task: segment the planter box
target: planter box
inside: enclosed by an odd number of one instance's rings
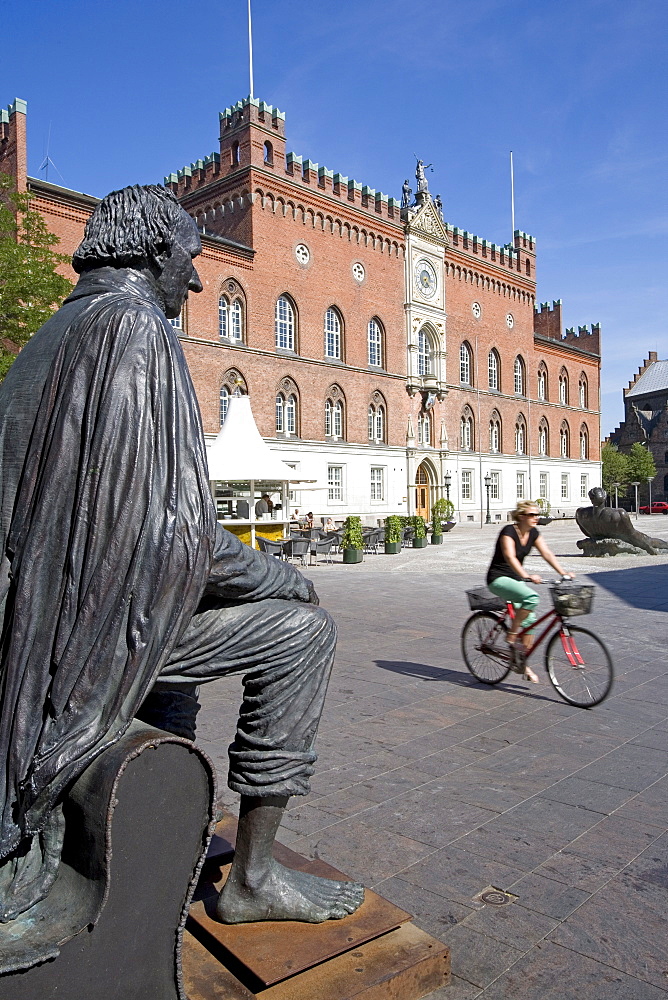
[[[400,540],[399,542],[385,542],[385,554],[399,554],[401,550],[401,544]]]
[[[349,564],[361,563],[363,558],[363,550],[352,548],[343,548],[343,562]]]
[[[422,548],[427,546],[428,542],[427,538],[426,537],[422,538],[414,538],[412,544],[414,548]]]
[[[442,544],[443,540],[443,535],[441,534],[432,533],[431,538],[431,544],[438,545]]]

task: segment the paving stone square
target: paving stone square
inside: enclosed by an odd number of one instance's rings
[[[403,551],[398,556],[368,555],[360,566],[322,565],[306,570],[340,629],[337,657],[316,747],[319,758],[309,797],[291,800],[278,839],[303,855],[328,861],[413,913],[415,923],[451,946],[453,984],[432,995],[432,1000],[667,1000],[668,988],[668,675],[665,652],[668,635],[668,556],[585,560],[574,545],[580,533],[572,521],[546,526],[544,536],[566,566],[597,586],[593,612],[583,623],[604,638],[615,661],[616,679],[609,699],[587,712],[564,704],[548,682],[539,651],[534,662],[542,683],[532,686],[513,674],[496,687],[481,686],[469,675],[460,653],[460,633],[469,612],[464,590],[482,582],[497,530],[459,525],[439,547]],[[198,740],[217,765],[220,800],[234,810],[237,798],[226,786],[227,753],[241,696],[241,679],[235,676],[203,687]],[[518,899],[499,908],[473,898],[489,885],[512,892]],[[640,518],[639,529],[667,538],[662,519]],[[533,555],[526,566],[550,579],[550,569]],[[548,607],[548,588],[540,588],[541,607]]]

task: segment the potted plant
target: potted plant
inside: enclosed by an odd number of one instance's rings
[[[402,519],[397,515],[389,515],[385,520],[385,554],[397,554],[401,551],[403,531]]]
[[[548,525],[554,519],[548,515],[550,515],[551,505],[547,499],[543,498],[539,498],[535,502],[541,512],[541,516],[538,519],[538,525]]]
[[[431,544],[442,544],[443,536],[443,522],[448,521],[454,509],[452,503],[444,498],[439,498],[434,502],[432,513],[432,531]]]
[[[414,532],[412,544],[414,548],[419,548],[426,547],[427,543],[426,533],[427,535],[426,523],[424,519],[421,515],[415,515],[411,517],[411,523]]]
[[[362,562],[364,544],[360,517],[355,515],[350,515],[345,520],[341,544],[343,552],[343,562],[350,564]]]

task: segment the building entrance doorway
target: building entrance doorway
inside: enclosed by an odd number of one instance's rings
[[[426,468],[423,464],[418,467],[416,474],[415,487],[416,492],[415,503],[415,514],[422,516],[427,522],[430,517],[430,479]]]

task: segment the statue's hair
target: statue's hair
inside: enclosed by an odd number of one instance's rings
[[[171,191],[159,185],[133,185],[110,193],[98,204],[86,225],[83,240],[73,255],[73,267],[77,273],[103,266],[126,267],[145,265],[161,253],[171,249],[175,225],[184,212]]]
[[[517,503],[515,509],[511,511],[511,516],[514,522],[517,522],[519,516],[525,514],[530,509],[534,509],[539,506],[535,501],[525,500]]]

